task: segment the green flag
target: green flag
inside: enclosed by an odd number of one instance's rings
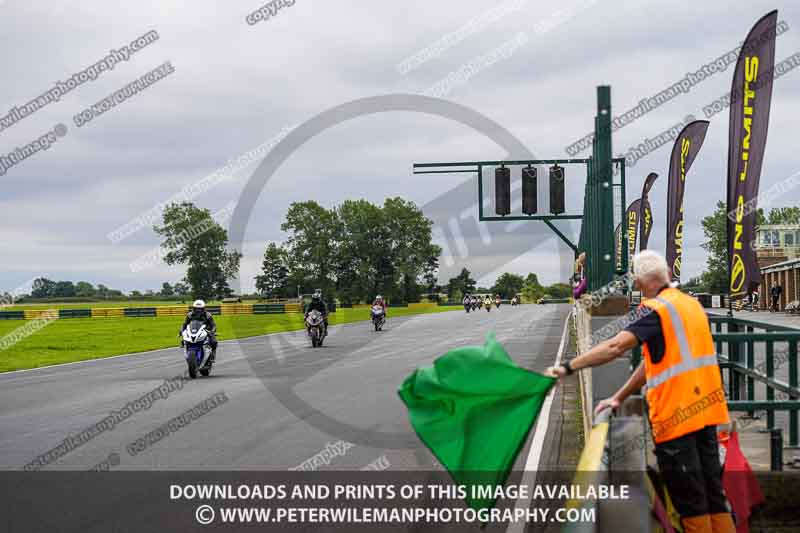
[[[493,333],[489,333],[484,346],[471,346],[454,349],[437,359],[432,367],[415,370],[404,382],[398,392],[408,409],[411,424],[420,438],[447,470],[457,484],[467,486],[467,504],[474,509],[493,507],[494,497],[473,497],[472,487],[489,485],[493,488],[504,483],[530,430],[537,418],[545,397],[556,379],[517,367]]]

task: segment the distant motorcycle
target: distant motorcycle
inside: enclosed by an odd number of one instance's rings
[[[472,308],[472,304],[473,305],[470,301],[465,301],[463,304],[465,309],[468,314]]]
[[[519,305],[518,304],[517,299],[515,298],[514,297],[511,301],[511,307]]]
[[[208,334],[205,323],[200,320],[192,320],[188,326],[183,330],[182,335],[183,344],[190,378],[195,379],[199,370],[200,374],[204,376],[208,376],[214,363],[210,359],[210,355],[211,351]]]
[[[485,309],[486,307],[487,312],[490,312],[492,307],[492,302],[488,297],[484,303]]]
[[[381,331],[382,327],[385,322],[385,312],[382,306],[378,305],[373,305],[371,311],[371,315],[373,324],[376,331]]]
[[[501,301],[500,297],[496,297],[495,300],[495,305],[499,310],[500,304],[501,306]]]
[[[473,298],[471,301],[471,307],[473,311],[476,311],[479,307],[479,302],[478,300]]]
[[[311,310],[306,318],[306,325],[309,337],[311,337],[312,347],[321,347],[324,339],[327,334],[322,313],[317,310]]]

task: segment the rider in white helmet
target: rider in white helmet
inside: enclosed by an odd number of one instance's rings
[[[212,315],[206,311],[206,306],[204,300],[198,299],[193,302],[192,309],[187,314],[180,332],[178,336],[181,336],[186,327],[190,324],[192,320],[200,320],[205,323],[208,334],[209,343],[212,351],[210,357],[212,361],[214,360],[218,343],[216,337],[216,325]]]
[[[385,316],[386,314],[387,306],[383,298],[379,293],[375,298],[373,305],[380,305],[383,310]]]

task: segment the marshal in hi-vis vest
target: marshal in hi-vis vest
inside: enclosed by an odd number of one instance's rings
[[[657,364],[653,362],[647,343],[643,343],[646,379],[646,395],[654,442],[661,443],[677,438],[711,425],[725,424],[729,422],[726,400],[708,319],[700,303],[694,298],[674,288],[666,288],[657,297],[644,300],[641,305],[649,308],[659,315],[664,339],[664,356]]]

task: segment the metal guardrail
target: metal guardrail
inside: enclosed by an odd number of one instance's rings
[[[572,485],[580,487],[583,492],[590,485],[596,485],[606,483],[608,478],[608,462],[602,460],[607,451],[611,413],[610,408],[600,413],[594,420],[591,431],[587,434],[586,443],[580,456]],[[561,530],[566,533],[592,533],[596,531],[599,525],[595,522],[574,522],[566,524]],[[565,508],[570,509],[594,509],[594,515],[597,516],[599,501],[594,499],[572,499],[567,501]]]
[[[752,417],[756,411],[767,411],[766,431],[780,431],[775,425],[775,412],[785,411],[788,415],[789,425],[789,446],[798,446],[798,414],[800,410],[800,391],[798,369],[798,343],[800,339],[800,329],[725,316],[711,316],[710,320],[721,370],[727,371],[728,407],[734,411],[745,411]],[[756,383],[763,385],[765,389],[765,400],[756,400]],[[776,378],[776,370],[787,364],[787,381]],[[763,349],[763,361],[755,361]],[[780,397],[776,398],[776,390]]]

